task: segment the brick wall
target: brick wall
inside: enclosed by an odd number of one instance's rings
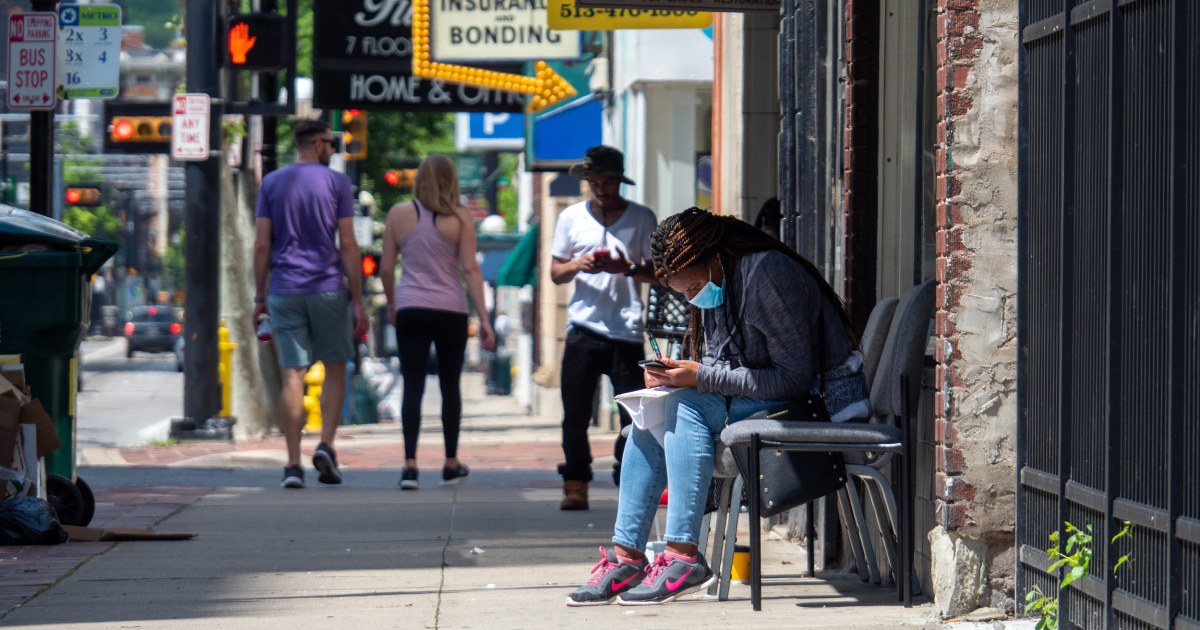
[[[936,21],[936,260],[936,310],[935,479],[934,490],[937,525],[930,536],[934,549],[934,596],[940,614],[958,615],[978,606],[1011,606],[1015,510],[1016,368],[1016,228],[1017,4],[1015,0],[939,0]]]
[[[935,396],[935,470],[935,503],[939,524],[946,529],[959,529],[969,522],[968,505],[975,497],[975,490],[964,477],[966,465],[953,418],[953,391],[964,386],[954,359],[961,358],[960,340],[955,323],[955,311],[961,306],[958,296],[966,287],[961,275],[973,265],[970,253],[962,244],[963,221],[960,207],[955,201],[961,192],[960,171],[954,169],[952,141],[957,123],[970,124],[969,116],[975,103],[968,81],[982,44],[979,28],[978,0],[942,0],[942,11],[937,18],[937,95],[936,212],[936,277],[937,281],[935,333],[939,341],[936,347],[937,381],[941,386]]]
[[[875,301],[878,227],[879,131],[879,17],[877,1],[846,0],[846,65],[844,153],[844,189],[846,264],[844,295],[855,324],[862,330]]]

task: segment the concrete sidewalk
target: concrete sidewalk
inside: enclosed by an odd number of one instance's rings
[[[663,606],[566,608],[565,596],[587,578],[599,546],[609,543],[618,494],[598,460],[590,512],[558,511],[561,489],[553,464],[560,460],[558,419],[525,417],[509,397],[482,397],[482,380],[467,376],[461,456],[472,468],[472,476],[457,488],[436,486],[441,444],[436,420],[423,427],[421,461],[425,472],[418,493],[396,490],[402,454],[398,424],[349,427],[337,445],[346,466],[346,485],[321,487],[310,470],[307,490],[278,489],[280,438],[268,438],[249,445],[180,445],[155,461],[149,448],[87,454],[91,463],[79,471],[103,497],[105,492],[152,493],[163,486],[209,487],[211,491],[155,525],[159,532],[195,532],[199,536],[187,541],[122,542],[108,547],[32,599],[0,617],[4,627],[271,628],[611,628],[743,627],[832,628],[921,627],[934,624],[929,604],[907,609],[897,605],[894,587],[865,585],[852,575],[827,580],[797,577],[805,563],[799,546],[766,535],[763,572],[775,577],[764,590],[764,611],[750,609],[748,585],[733,584],[730,602],[693,598]],[[596,454],[611,452],[612,435],[595,435]]]

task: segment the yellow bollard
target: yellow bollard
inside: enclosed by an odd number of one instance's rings
[[[316,434],[320,432],[322,427],[322,419],[320,401],[324,378],[324,367],[322,362],[317,362],[310,368],[305,377],[307,388],[304,398],[304,407],[306,412],[307,422],[303,430],[310,434]]]
[[[230,334],[224,320],[221,320],[218,330],[219,365],[218,369],[222,404],[219,416],[228,417],[232,416],[232,390],[233,352],[237,349],[238,344],[230,342]]]

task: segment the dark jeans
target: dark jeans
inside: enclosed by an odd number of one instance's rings
[[[578,327],[572,327],[567,334],[560,376],[564,412],[563,429],[563,448],[566,462],[559,470],[565,481],[592,481],[592,459],[588,437],[596,391],[601,374],[609,376],[612,382],[614,393],[618,394],[644,388],[643,370],[637,363],[644,358],[642,343],[615,341]],[[621,408],[619,418],[623,428],[631,423],[630,416]],[[614,453],[619,460],[625,439],[618,439]]]
[[[467,337],[467,314],[430,309],[406,308],[398,311],[396,317],[397,345],[403,380],[401,419],[406,459],[415,459],[421,420],[421,404],[428,370],[430,343],[435,348],[442,403],[442,423],[446,458],[456,457],[462,411],[460,380],[464,362]]]

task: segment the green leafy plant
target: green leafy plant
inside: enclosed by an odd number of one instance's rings
[[[1037,585],[1026,595],[1025,613],[1036,612],[1041,617],[1034,630],[1058,630],[1058,621],[1059,601],[1063,590],[1071,584],[1087,575],[1093,555],[1092,543],[1093,537],[1091,524],[1087,525],[1083,531],[1069,522],[1064,522],[1067,535],[1065,546],[1060,544],[1060,533],[1056,531],[1049,535],[1051,546],[1045,551],[1052,561],[1048,570],[1052,573],[1067,566],[1055,594],[1044,594]],[[1112,539],[1112,543],[1131,536],[1133,525],[1128,521],[1123,521],[1123,527]],[[1113,569],[1114,574],[1131,559],[1131,552],[1119,557],[1114,564]]]

